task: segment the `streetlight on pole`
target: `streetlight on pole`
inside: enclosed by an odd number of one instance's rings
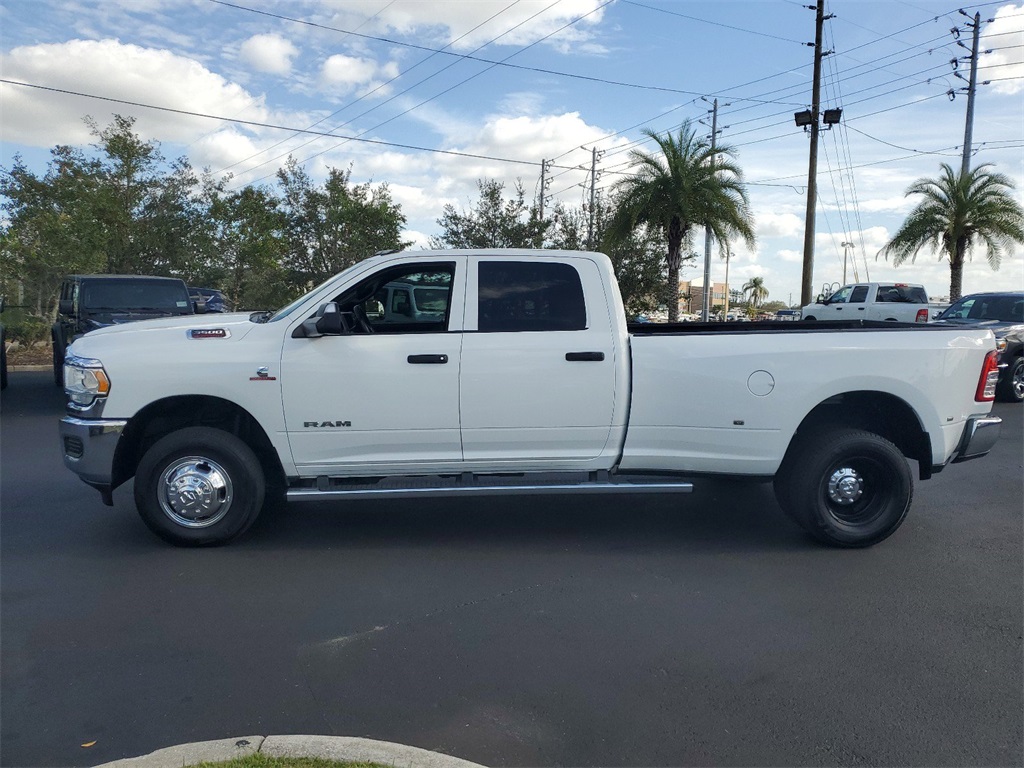
[[[846,285],[847,279],[847,257],[850,249],[855,247],[854,243],[845,241],[841,244],[844,252],[843,255],[843,285]]]

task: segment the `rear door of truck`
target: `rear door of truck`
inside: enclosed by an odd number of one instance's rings
[[[460,387],[463,454],[466,462],[519,463],[587,461],[601,455],[608,443],[614,415],[617,373],[615,343],[600,270],[595,262],[585,258],[559,260],[540,256],[492,256],[470,257]]]

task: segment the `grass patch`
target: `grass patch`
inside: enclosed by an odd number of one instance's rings
[[[212,762],[203,762],[189,768],[393,768],[390,766],[374,763],[329,760],[318,758],[294,757],[275,757],[259,753],[226,761]]]

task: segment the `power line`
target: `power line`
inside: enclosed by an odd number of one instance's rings
[[[329,115],[314,122],[306,127],[312,128],[325,122],[336,115],[386,87],[401,77],[406,75],[413,70],[425,63],[439,53],[432,53],[421,59],[403,72],[401,72],[388,80],[382,83],[372,90],[359,96],[359,97],[336,110]],[[292,136],[287,137],[266,148],[252,154],[218,170],[216,173],[222,173],[253,158],[270,151],[300,134],[292,134]],[[521,0],[514,0],[510,4],[491,16],[480,24],[453,41],[448,45],[452,45],[491,21],[496,18],[510,8],[518,4]],[[367,114],[371,109],[361,114],[342,123],[335,125],[331,130],[336,130]],[[375,109],[392,100],[398,95],[372,108]],[[281,158],[280,155],[262,164],[268,163]],[[300,149],[310,143],[307,142],[294,149]],[[370,20],[367,18],[367,22],[363,22],[357,30]],[[388,7],[396,0],[392,0]],[[417,85],[425,81],[420,81]],[[400,92],[404,93],[405,91]]]
[[[745,33],[797,44],[803,46],[805,42],[771,34],[743,28],[709,20],[691,16],[662,8],[658,8],[640,3],[633,0],[622,0],[623,4],[631,5],[653,11],[687,19]]]
[[[0,78],[0,83],[109,102],[159,111],[169,113],[214,120],[267,129],[289,131],[331,138],[339,138],[357,142],[467,158],[538,167],[542,164],[537,161],[523,160],[433,148],[366,138],[341,136],[325,131],[317,131],[258,121],[247,120],[161,106],[58,88]],[[560,168],[565,166],[552,166]]]
[[[433,96],[375,125],[360,132],[356,136],[363,136],[393,121],[481,75],[493,68],[493,66],[480,71]],[[455,61],[407,88],[383,102],[338,126],[347,125],[359,118],[396,99],[403,94],[461,62]],[[556,0],[549,5],[504,32],[475,50],[480,50],[486,45],[492,43],[558,4],[562,0]],[[590,14],[586,14],[577,18],[542,38],[512,54],[508,58],[516,55],[552,36]],[[242,173],[250,173],[256,169],[275,161],[312,143],[316,139],[311,139],[296,148],[246,170]],[[317,152],[300,162],[304,163],[338,147],[347,142],[343,141],[324,150]],[[589,13],[593,13],[604,6],[600,6]],[[264,175],[257,182],[269,177]],[[491,19],[495,18],[499,14],[495,14]]]

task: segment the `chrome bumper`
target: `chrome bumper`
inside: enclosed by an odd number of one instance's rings
[[[60,420],[59,428],[64,465],[77,474],[86,483],[99,489],[105,500],[109,497],[111,484],[115,451],[122,432],[127,424],[127,420],[91,420],[65,417]]]
[[[984,456],[992,449],[1000,434],[1002,420],[997,416],[977,416],[968,419],[962,437],[954,454],[951,463],[957,463]]]

